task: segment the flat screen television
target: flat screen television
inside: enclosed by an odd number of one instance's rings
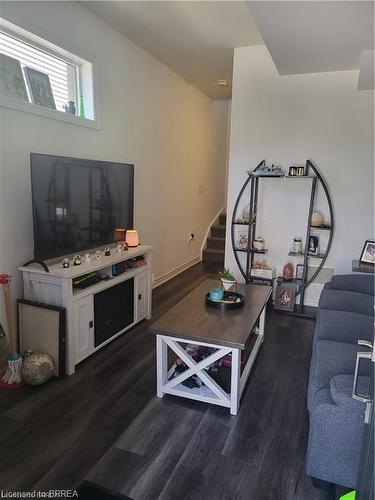
[[[33,153],[31,153],[31,173],[34,243],[34,258],[44,260],[65,255],[77,253],[113,242],[115,228],[133,228],[134,172],[134,165]]]

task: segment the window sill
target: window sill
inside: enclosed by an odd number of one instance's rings
[[[36,115],[68,123],[75,125],[98,130],[100,129],[98,121],[80,117],[75,115],[44,107],[36,104],[11,98],[6,96],[0,96],[0,106],[11,109]]]

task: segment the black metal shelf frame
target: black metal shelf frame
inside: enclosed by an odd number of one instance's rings
[[[306,160],[306,175],[300,177],[312,179],[310,191],[310,195],[308,217],[306,227],[306,232],[304,252],[298,256],[303,258],[303,278],[297,292],[300,297],[300,309],[303,309],[304,303],[305,292],[308,286],[312,283],[319,273],[323,266],[328,256],[332,242],[334,230],[334,217],[332,201],[326,181],[311,160]],[[259,183],[260,178],[264,179],[271,178],[266,176],[258,176],[253,174],[265,163],[264,159],[253,171],[248,173],[248,177],[242,187],[235,203],[232,216],[231,231],[232,247],[235,259],[241,273],[247,284],[255,279],[250,273],[254,258],[255,253],[252,247],[256,232]],[[319,184],[322,188],[327,201],[330,219],[330,224],[315,227],[311,225],[311,218],[314,208],[317,187]],[[315,255],[308,254],[308,244],[311,232],[315,230],[324,230],[329,232],[329,236],[325,252]],[[237,211],[246,189],[250,183],[249,196],[249,222],[235,222],[237,220]],[[235,245],[235,225],[248,225],[248,247],[244,250],[237,249]],[[320,259],[319,266],[308,280],[307,275],[308,263],[310,258]],[[244,269],[237,253],[246,251],[246,268]],[[289,177],[280,177],[281,180]],[[254,221],[250,222],[253,218],[255,216]]]

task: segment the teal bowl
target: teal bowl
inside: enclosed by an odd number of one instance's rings
[[[210,290],[210,298],[211,300],[220,301],[223,299],[224,295],[224,291],[220,288],[214,288]]]

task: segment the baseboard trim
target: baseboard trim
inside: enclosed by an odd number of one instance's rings
[[[179,274],[196,264],[202,261],[201,256],[198,256],[172,270],[165,274],[158,277],[154,280],[153,288],[156,288],[161,285],[165,283]]]

